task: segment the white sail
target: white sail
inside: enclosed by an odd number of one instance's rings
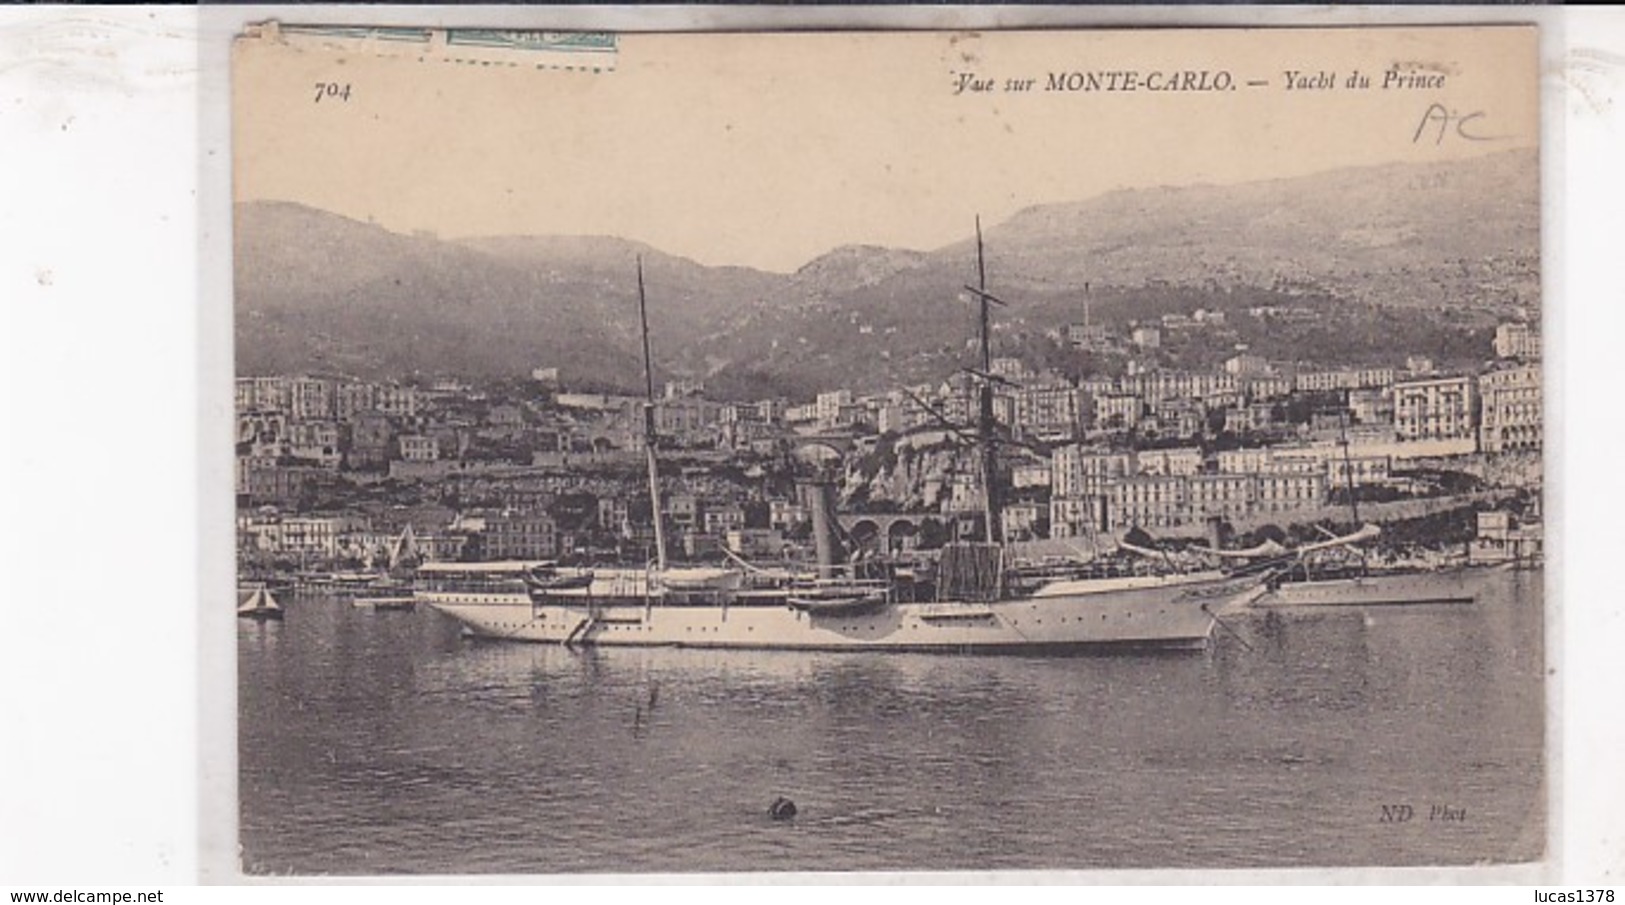
[[[236,611],[240,614],[249,615],[261,613],[281,611],[281,608],[267,588],[258,587]]]

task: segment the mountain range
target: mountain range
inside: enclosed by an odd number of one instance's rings
[[[790,274],[705,265],[626,239],[597,236],[505,236],[447,240],[424,234],[404,234],[293,203],[260,201],[237,204],[234,241],[237,369],[240,374],[338,372],[373,378],[435,373],[498,378],[556,366],[569,384],[634,389],[641,381],[635,261],[642,258],[658,377],[703,377],[717,396],[797,395],[836,386],[864,389],[941,376],[965,361],[975,321],[961,287],[975,278],[975,247],[969,222],[964,240],[929,252],[858,245],[836,248]],[[1086,297],[1097,321],[1119,325],[1181,307],[1299,298],[1318,304],[1368,303],[1414,309],[1526,307],[1539,304],[1539,171],[1534,151],[1511,151],[1450,163],[1393,164],[1254,183],[1122,190],[1083,201],[1032,206],[985,230],[989,286],[1011,304],[998,310],[996,343],[1005,346],[1081,321]]]

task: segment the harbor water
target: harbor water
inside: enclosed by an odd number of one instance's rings
[[[245,873],[354,875],[1393,866],[1524,862],[1542,858],[1546,835],[1541,571],[1498,573],[1476,604],[1252,611],[1227,616],[1208,651],[1183,654],[1035,657],[608,649],[599,651],[465,640],[454,623],[432,611],[374,612],[321,596],[284,598],[286,621],[239,623],[240,860]],[[767,808],[781,794],[797,804],[794,820],[773,821]]]

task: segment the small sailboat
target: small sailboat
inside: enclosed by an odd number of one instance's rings
[[[352,607],[380,611],[410,611],[415,609],[416,600],[410,574],[424,558],[416,539],[410,522],[398,537],[392,541],[388,551],[388,570],[372,573],[370,583],[356,591],[352,599]]]
[[[238,617],[260,620],[282,620],[285,611],[277,602],[268,589],[262,586],[255,589],[250,595],[247,600],[238,607],[237,612]]]

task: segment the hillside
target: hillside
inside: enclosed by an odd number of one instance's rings
[[[974,323],[960,287],[976,275],[972,239],[929,252],[859,246],[837,248],[788,275],[705,265],[620,238],[587,236],[492,237],[452,241],[398,233],[291,203],[239,204],[236,213],[237,368],[241,374],[335,370],[365,376],[455,372],[476,376],[516,375],[539,366],[559,366],[570,382],[633,387],[639,382],[635,261],[643,259],[659,374],[705,377],[718,395],[800,394],[835,385],[863,388],[939,376],[965,360]],[[1538,306],[1538,170],[1533,152],[1510,152],[1452,164],[1390,165],[1250,184],[1127,190],[1083,201],[1034,206],[986,229],[989,283],[1012,304],[998,313],[999,346],[1020,346],[1081,317],[1086,288],[1097,320],[1117,325],[1175,310],[1280,302],[1362,309],[1355,302],[1432,312],[1450,308],[1483,314],[1517,305]]]

